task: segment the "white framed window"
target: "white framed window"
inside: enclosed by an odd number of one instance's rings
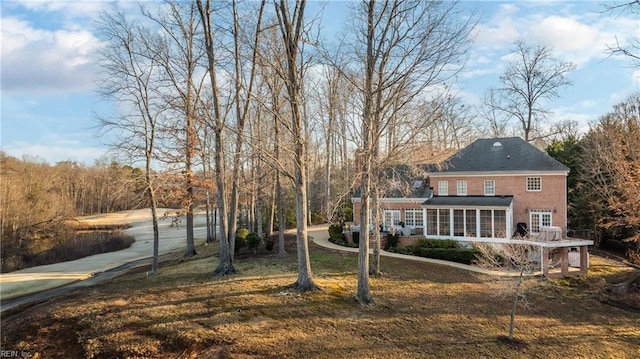
[[[465,180],[459,180],[456,182],[457,186],[457,195],[460,196],[466,196],[467,194],[467,181]]]
[[[508,227],[507,209],[469,209],[447,208],[430,209],[426,209],[427,216],[427,220],[425,233],[427,237],[435,236],[433,237],[499,238],[504,239],[508,238]]]
[[[438,234],[441,236],[450,236],[451,234],[450,229],[451,224],[450,209],[446,208],[440,208],[442,209],[438,209]]]
[[[530,231],[533,233],[539,233],[541,227],[552,226],[552,211],[548,210],[540,210],[534,209],[530,211],[529,216],[530,224]]]
[[[423,211],[420,209],[405,209],[405,221],[404,221],[406,226],[418,227],[422,227],[424,226],[423,219]]]
[[[526,180],[526,191],[531,191],[535,192],[538,191],[538,192],[542,190],[542,178],[540,177],[527,177]]]
[[[484,180],[484,195],[487,196],[494,196],[496,188],[495,187],[495,180]]]
[[[434,235],[434,236],[438,234],[438,210],[436,209],[427,209],[427,231],[426,229],[427,235]]]
[[[400,215],[400,210],[384,210],[383,213],[383,225],[385,230],[387,230],[392,226],[398,226],[400,221],[401,216]]]
[[[438,195],[441,196],[448,196],[448,181],[438,181]]]

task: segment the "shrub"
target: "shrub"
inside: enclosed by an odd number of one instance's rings
[[[443,239],[445,240],[437,239],[428,239],[424,238],[420,239],[416,245],[416,248],[435,248],[450,249],[461,248],[458,242],[454,240],[450,239]]]
[[[249,234],[249,233],[248,229],[244,228],[240,228],[242,229],[237,230],[236,235],[236,237],[238,237],[242,239],[246,239]]]
[[[330,237],[341,237],[343,231],[343,227],[342,223],[338,224],[331,224],[328,229],[328,230]]]
[[[235,247],[234,251],[237,255],[242,247],[243,248],[246,244],[246,239],[249,234],[249,232],[246,228],[242,228],[236,231],[235,240]]]
[[[396,248],[398,244],[399,237],[399,233],[388,233],[387,236],[386,244],[384,249],[386,250],[390,248]]]
[[[325,221],[323,214],[320,212],[311,212],[310,219],[312,224],[314,225],[324,223]]]
[[[273,249],[275,245],[275,240],[273,236],[270,236],[265,239],[265,250],[271,252]]]
[[[346,242],[344,237],[343,234],[344,225],[345,224],[342,223],[338,224],[334,224],[330,225],[328,231],[329,233],[330,241],[334,243],[339,239]]]
[[[455,262],[466,264],[471,264],[475,262],[477,258],[478,253],[476,250],[463,248],[439,248],[419,247],[415,249],[414,254],[415,255],[428,258],[438,259]]]
[[[343,246],[347,246],[346,240],[345,242],[343,239],[336,239],[334,243],[337,245]]]
[[[346,207],[345,209],[344,207],[343,213],[345,221],[353,221],[353,209],[350,207]]]
[[[403,248],[397,248],[393,251],[400,254],[410,255],[414,255],[414,247],[410,245],[407,246]]]
[[[245,239],[247,246],[255,253],[258,246],[259,246],[260,242],[260,238],[257,233],[249,233]]]

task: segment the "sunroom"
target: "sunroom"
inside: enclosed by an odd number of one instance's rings
[[[513,196],[434,196],[423,203],[425,219],[425,229],[424,234],[426,238],[441,239],[454,239],[465,242],[478,241],[490,241],[494,239],[510,239],[513,232]]]

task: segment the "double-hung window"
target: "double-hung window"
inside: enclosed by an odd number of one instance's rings
[[[438,195],[441,196],[448,196],[448,181],[444,181],[440,180],[442,181],[438,181]]]
[[[496,180],[485,180],[484,183],[484,195],[487,196],[494,196],[496,192],[495,181]]]
[[[465,180],[459,180],[456,182],[457,186],[457,195],[460,196],[466,196],[467,194],[467,181]]]

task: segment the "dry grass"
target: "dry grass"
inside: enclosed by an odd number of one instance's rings
[[[589,277],[558,281],[536,280],[529,282],[529,308],[520,308],[516,323],[516,343],[506,343],[499,337],[507,333],[509,300],[494,296],[495,286],[466,272],[446,267],[390,258],[382,259],[383,277],[371,279],[371,289],[376,303],[362,308],[354,299],[356,288],[356,256],[327,250],[311,245],[312,268],[321,291],[301,294],[289,288],[296,278],[295,255],[241,255],[236,262],[241,274],[224,278],[210,277],[216,263],[213,246],[198,248],[199,255],[187,262],[175,258],[163,264],[159,277],[146,277],[143,268],[115,279],[52,301],[4,314],[2,326],[2,349],[25,350],[40,358],[136,358],[458,358],[636,358],[640,356],[640,313],[621,309],[602,303],[606,282],[624,277],[630,269],[593,256]]]

